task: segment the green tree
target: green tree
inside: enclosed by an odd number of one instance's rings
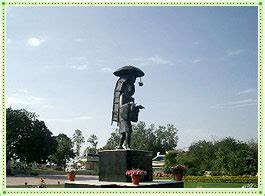
[[[156,137],[155,145],[155,149],[153,149],[153,151],[158,152],[162,153],[160,154],[164,154],[167,152],[165,151],[174,150],[177,146],[178,141],[178,137],[177,135],[178,131],[176,127],[172,124],[168,124],[167,126],[160,126],[154,131],[155,139]]]
[[[196,167],[198,171],[207,171],[211,170],[212,164],[212,160],[216,159],[215,158],[214,154],[214,150],[213,143],[209,141],[202,140],[192,144],[189,148],[188,155],[189,157],[193,157],[193,160],[197,162]]]
[[[71,140],[67,135],[63,134],[59,134],[56,138],[58,144],[56,152],[50,157],[50,160],[54,163],[63,168],[64,167],[65,167],[67,161],[71,160],[70,159],[75,157],[75,154],[73,148],[73,144]]]
[[[153,152],[153,156],[157,154],[157,152],[161,152],[161,154],[165,154],[166,151],[175,149],[177,145],[178,139],[177,133],[178,131],[174,125],[170,124],[166,126],[159,126],[157,129],[154,124],[151,124],[148,128],[145,123],[141,121],[140,121],[135,125],[133,125],[133,129],[132,136],[131,145],[133,149],[154,151]],[[115,149],[116,146],[118,146],[120,139],[120,135],[117,129],[115,131],[111,133],[111,137],[108,139],[107,144],[102,148],[105,149]]]
[[[221,139],[214,142],[205,141],[205,140],[194,143],[190,146],[187,152],[180,153],[177,158],[177,162],[181,164],[187,165],[189,168],[188,173],[192,175],[202,175],[206,171],[212,171],[212,175],[255,175],[258,170],[258,152],[257,143],[253,142],[253,141],[248,143],[240,141],[230,137],[226,137],[228,138]]]
[[[55,152],[57,144],[55,139],[52,134],[46,126],[44,122],[37,119],[37,115],[24,109],[14,110],[11,107],[6,110],[6,131],[7,145],[6,143],[7,151],[7,161],[11,159],[19,159],[20,161],[24,161],[28,163],[32,163],[34,162],[41,163],[45,163],[50,155]]]
[[[96,135],[95,134],[91,134],[87,141],[89,144],[90,142],[90,146],[86,148],[84,155],[85,154],[89,153],[93,154],[97,153],[97,149],[98,139]]]
[[[113,133],[112,131],[110,138],[107,141],[106,145],[101,149],[105,150],[113,150],[119,145],[120,139],[120,135],[118,129],[115,129]]]
[[[251,157],[248,159],[249,173],[252,175],[256,175],[258,171],[258,142],[253,140],[254,139],[250,140],[247,144],[248,145]]]
[[[244,142],[236,140],[236,139],[229,137],[226,138],[218,141],[217,141],[214,146],[215,146],[215,155],[216,157],[214,161],[213,167],[212,169],[217,172],[219,170],[220,174],[231,175],[248,175],[246,174],[252,175],[256,174],[257,170],[258,163],[258,159],[257,155],[255,151],[257,152],[257,146],[253,148],[250,148],[254,145],[250,145]]]
[[[92,136],[91,134],[87,141],[88,142],[90,143],[93,148],[97,149],[98,139],[96,135],[92,134]]]
[[[177,163],[177,158],[179,153],[175,150],[172,150],[168,151],[165,155],[165,164],[171,166],[176,165]]]
[[[132,136],[131,145],[133,149],[137,149],[146,150],[154,149],[155,136],[153,132],[154,128],[154,125],[152,125],[148,128],[144,122],[141,121],[135,125],[133,125],[133,129]],[[103,149],[107,149],[112,150],[116,148],[119,144],[121,136],[120,137],[119,130],[117,129],[115,129],[115,131],[111,133],[111,135]]]
[[[131,145],[133,149],[144,150],[148,150],[153,151],[153,150],[155,147],[155,138],[156,140],[154,133],[155,126],[152,124],[151,123],[150,127],[146,127],[146,125],[144,122],[140,121],[135,126],[134,124],[133,129]],[[154,152],[155,154],[157,153],[155,152]]]
[[[80,156],[80,151],[82,143],[86,142],[85,141],[84,138],[82,134],[82,131],[78,129],[76,129],[74,134],[72,140],[75,147],[75,152],[77,156]]]
[[[188,175],[193,175],[198,176],[196,175],[201,175],[200,168],[199,166],[198,168],[198,162],[197,158],[192,154],[188,152],[190,151],[182,151],[178,154],[177,159],[177,164],[179,164],[184,165],[188,167],[188,169],[186,173]]]
[[[170,173],[170,169],[172,166],[177,164],[177,162],[178,152],[175,150],[169,150],[165,155],[165,164],[163,168],[163,171],[167,173]]]

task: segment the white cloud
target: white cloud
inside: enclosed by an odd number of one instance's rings
[[[30,92],[25,89],[21,89],[17,91],[19,92],[9,95],[6,96],[6,103],[7,107],[12,106],[10,107],[21,108],[31,109],[36,108],[40,108],[44,109],[52,107],[51,106],[45,98],[44,100],[44,98],[32,95]]]
[[[194,41],[193,44],[195,45],[199,45],[200,43],[200,41]]]
[[[158,56],[153,56],[155,57],[150,57],[146,60],[148,60],[153,63],[158,64],[163,64],[163,65],[167,64],[171,64],[171,62],[167,60],[165,60]]]
[[[75,41],[78,42],[83,42],[83,39],[81,38],[76,38]]]
[[[12,42],[13,41],[9,38],[7,38],[6,42],[7,44],[11,44]]]
[[[74,56],[76,57],[71,57],[68,61],[68,66],[72,69],[79,71],[84,71],[89,70],[90,66],[89,68],[89,62],[87,58],[88,57],[82,56]]]
[[[238,49],[232,50],[230,49],[226,51],[226,55],[229,56],[236,56],[242,54],[244,50],[240,49]]]
[[[74,56],[76,57],[72,57],[71,60],[71,61],[76,62],[80,62],[85,61],[86,63],[87,59],[85,56]]]
[[[192,63],[196,64],[202,61],[201,59],[196,59],[192,60]]]
[[[86,70],[88,70],[88,66],[85,64],[83,65],[72,65],[71,68],[75,70],[81,71]]]
[[[84,121],[94,119],[90,116],[75,116],[77,117],[67,118],[57,118],[49,119],[45,119],[45,121],[52,122],[50,121],[55,122],[67,122],[80,121]]]
[[[170,61],[162,58],[163,57],[157,56],[152,56],[147,58],[139,57],[132,60],[136,61],[143,66],[152,65],[172,65],[174,64]]]
[[[108,67],[104,67],[100,69],[100,71],[105,72],[113,72],[113,69],[112,69]]]
[[[242,107],[253,106],[257,106],[257,99],[243,99],[245,100],[240,100],[232,102],[230,102],[222,104],[218,104],[212,107],[213,108],[233,108]]]
[[[29,94],[29,91],[25,89],[19,89],[18,92],[21,93]]]
[[[46,40],[38,38],[34,37],[30,38],[27,40],[28,45],[34,47],[40,46],[40,45]]]
[[[250,89],[243,90],[238,92],[237,95],[245,95],[257,93],[257,89],[252,88]]]
[[[89,120],[93,118],[90,116],[77,116],[79,117],[75,117],[72,119],[77,120]]]

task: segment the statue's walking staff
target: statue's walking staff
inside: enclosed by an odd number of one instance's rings
[[[119,131],[121,135],[120,143],[117,149],[123,149],[123,145],[125,141],[125,148],[130,150],[132,127],[131,122],[137,122],[138,120],[139,110],[145,108],[141,105],[136,105],[132,96],[134,95],[135,91],[135,86],[134,84],[137,77],[141,77],[145,75],[143,71],[136,67],[132,66],[125,66],[112,73],[119,78],[115,86],[113,102],[112,120],[112,124],[115,120],[119,128]],[[140,78],[139,86],[144,86]]]

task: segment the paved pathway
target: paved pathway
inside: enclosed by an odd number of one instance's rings
[[[7,180],[6,185],[8,186],[25,185],[25,183],[26,181],[28,185],[39,185],[40,183],[40,179],[41,177],[44,178],[46,184],[58,184],[58,181],[60,184],[64,184],[64,183],[67,179],[66,175],[41,175],[41,174],[38,176],[31,176],[33,177],[25,176],[21,176],[17,177],[11,176],[7,177]],[[98,180],[98,176],[86,175],[76,175],[76,181],[81,181],[94,180]]]

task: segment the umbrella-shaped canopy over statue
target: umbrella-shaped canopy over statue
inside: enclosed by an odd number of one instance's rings
[[[129,76],[129,75],[137,77],[141,77],[145,75],[143,71],[140,69],[136,67],[132,66],[125,66],[121,68],[120,68],[113,73],[115,76],[120,77],[125,76]]]

